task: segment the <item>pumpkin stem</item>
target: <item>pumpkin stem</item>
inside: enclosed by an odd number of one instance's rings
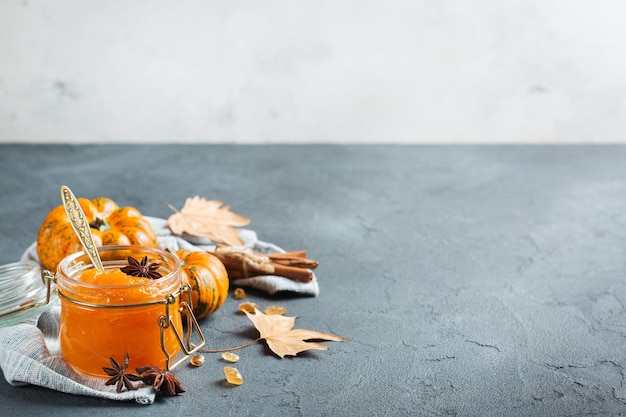
[[[94,221],[89,224],[91,228],[93,228],[100,231],[105,231],[110,229],[110,225],[104,219],[97,217]]]

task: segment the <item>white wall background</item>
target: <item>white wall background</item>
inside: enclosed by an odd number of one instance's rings
[[[626,1],[593,0],[196,0],[188,1],[146,0],[0,0],[0,142],[224,142],[229,143],[342,142],[353,143],[514,142],[569,143],[626,142]]]

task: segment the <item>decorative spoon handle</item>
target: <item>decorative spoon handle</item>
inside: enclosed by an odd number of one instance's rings
[[[62,184],[60,191],[63,204],[67,216],[75,233],[83,246],[94,267],[98,270],[104,270],[88,221],[78,201],[70,189],[66,186]]]

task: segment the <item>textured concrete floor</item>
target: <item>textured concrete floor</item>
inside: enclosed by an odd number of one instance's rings
[[[227,201],[235,212],[248,216],[259,238],[290,250],[306,249],[319,263],[320,296],[312,298],[252,293],[250,299],[258,304],[283,303],[300,327],[334,333],[350,339],[344,343],[327,343],[331,351],[305,353],[296,358],[277,359],[261,344],[242,349],[239,367],[246,381],[242,387],[223,386],[222,361],[210,354],[204,367],[196,370],[184,368],[177,373],[188,392],[147,407],[62,394],[38,387],[15,388],[0,380],[1,415],[162,415],[178,416],[197,415],[357,415],[380,416],[413,415],[617,415],[626,413],[626,310],[626,163],[626,147],[438,146],[1,146],[0,151],[0,264],[17,260],[34,238],[47,210],[59,204],[59,186],[67,183],[78,197],[108,196],[123,205],[133,205],[147,215],[166,217],[170,214],[164,200],[180,207],[186,197],[196,195]],[[218,312],[201,323],[211,348],[233,346],[255,338],[257,333],[237,311],[237,302],[231,298]]]

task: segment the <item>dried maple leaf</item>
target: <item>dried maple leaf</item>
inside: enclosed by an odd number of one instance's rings
[[[206,237],[217,243],[223,243],[228,245],[237,246],[244,244],[239,235],[239,231],[236,227],[247,226],[251,220],[245,217],[231,212],[229,206],[224,205],[224,202],[217,200],[207,200],[198,196],[187,199],[182,209],[178,210],[170,206],[176,212],[169,217],[167,221],[167,225],[173,233],[179,235],[185,233],[198,237]]]
[[[308,350],[328,350],[329,348],[321,343],[313,342],[310,340],[338,341],[346,341],[347,339],[332,334],[304,329],[292,329],[295,324],[296,317],[287,317],[279,315],[266,315],[255,308],[255,314],[244,312],[253,323],[260,334],[260,339],[264,339],[271,350],[277,355],[282,358],[287,355],[294,356],[301,352]]]

